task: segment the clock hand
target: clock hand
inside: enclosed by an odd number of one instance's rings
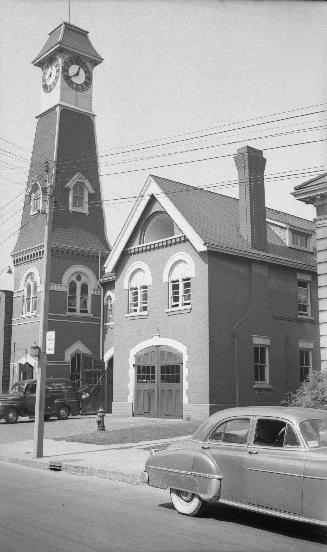
[[[80,72],[81,68],[82,67],[79,67],[76,73],[72,75],[71,74],[71,78],[78,76]]]

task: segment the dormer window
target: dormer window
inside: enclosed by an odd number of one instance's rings
[[[86,192],[83,182],[77,181],[73,188],[73,199],[72,204],[73,210],[79,210],[83,212],[84,209]]]
[[[78,212],[88,214],[89,210],[89,194],[93,194],[94,191],[91,185],[85,177],[81,173],[77,173],[65,186],[69,191],[69,210],[72,212]]]
[[[310,251],[312,251],[312,235],[309,233],[294,229],[290,228],[289,233],[289,246],[299,249]]]
[[[38,182],[35,182],[32,186],[30,192],[30,197],[31,207],[30,214],[33,215],[40,212],[42,207],[42,192]]]

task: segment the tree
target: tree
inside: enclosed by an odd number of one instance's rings
[[[289,404],[289,406],[298,407],[317,408],[327,410],[327,373],[323,373],[319,371],[312,371],[308,378],[304,381],[296,392],[291,394]]]

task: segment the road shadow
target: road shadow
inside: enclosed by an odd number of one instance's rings
[[[271,516],[248,511],[226,505],[212,504],[206,504],[203,512],[200,517],[207,519],[212,519],[218,522],[233,523],[254,528],[304,541],[315,542],[321,544],[327,544],[327,529],[298,521],[288,520]],[[159,507],[170,510],[175,510],[171,502],[159,504]]]

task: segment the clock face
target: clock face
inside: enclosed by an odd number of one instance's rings
[[[76,57],[72,57],[66,59],[63,65],[63,77],[65,81],[73,90],[77,91],[82,92],[86,90],[91,86],[92,80],[92,73],[90,69],[86,63],[81,59]]]
[[[42,80],[42,87],[44,92],[48,93],[52,91],[56,85],[59,77],[59,62],[57,58],[53,58],[48,60],[43,69]]]

